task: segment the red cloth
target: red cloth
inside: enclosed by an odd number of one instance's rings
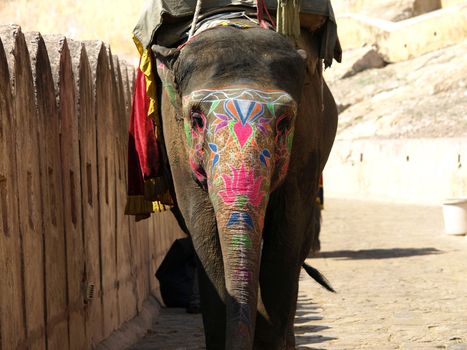
[[[147,115],[149,107],[149,98],[146,94],[146,82],[144,73],[138,67],[134,90],[133,103],[129,129],[128,160],[128,195],[133,196],[144,195],[144,181],[155,178],[161,175],[161,167],[159,153],[159,149],[156,138],[154,123],[152,119]]]

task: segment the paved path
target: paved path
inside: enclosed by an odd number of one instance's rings
[[[387,349],[427,350],[432,349],[467,350],[467,238],[442,235],[443,226],[441,208],[363,202],[337,199],[327,200],[323,214],[322,251],[320,257],[309,261],[327,276],[339,293],[331,294],[318,287],[316,283],[303,275],[301,280],[296,321],[297,349],[341,349],[345,350],[362,349],[382,350]],[[183,310],[165,309],[151,331],[133,350],[145,350],[204,349],[200,316],[187,315]]]

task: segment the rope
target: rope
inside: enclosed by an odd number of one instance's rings
[[[259,24],[262,28],[269,29],[268,23],[264,20],[264,13],[265,11],[274,29],[276,28],[275,22],[272,18],[268,10],[265,0],[256,0],[257,10],[257,19],[259,23]]]
[[[202,0],[197,0],[197,1],[194,14],[193,19],[189,33],[188,39],[190,39],[194,34],[199,17],[200,12],[202,3]]]
[[[276,19],[277,17],[277,32],[278,32],[288,37],[298,39],[300,35],[300,7],[301,3],[300,0],[278,0]]]

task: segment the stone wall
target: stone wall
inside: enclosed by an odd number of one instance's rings
[[[443,7],[441,0],[381,0],[377,1],[367,0],[332,0],[333,7],[337,15],[341,15],[345,13],[357,13],[372,17],[383,19],[390,21],[400,21],[432,11],[437,10]]]
[[[339,37],[344,50],[359,48],[366,45],[374,45],[386,62],[398,62],[417,57],[425,53],[459,43],[467,38],[467,1],[455,1],[449,2],[409,0],[405,1],[353,1],[333,2],[337,19]]]
[[[324,182],[325,196],[404,202],[420,204],[440,205],[448,198],[467,198],[467,140],[463,138],[435,139],[340,140],[335,143],[324,172]]]

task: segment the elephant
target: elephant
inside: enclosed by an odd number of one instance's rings
[[[197,256],[203,321],[207,349],[295,349],[294,325],[300,269],[319,230],[320,208],[315,202],[319,179],[329,155],[335,137],[337,125],[337,108],[331,92],[320,76],[319,42],[310,33],[304,33],[296,46],[281,34],[258,26],[246,29],[229,26],[219,26],[200,32],[180,48],[168,48],[154,44],[152,49],[160,81],[159,98],[164,142],[170,167],[179,221],[191,235]]]

